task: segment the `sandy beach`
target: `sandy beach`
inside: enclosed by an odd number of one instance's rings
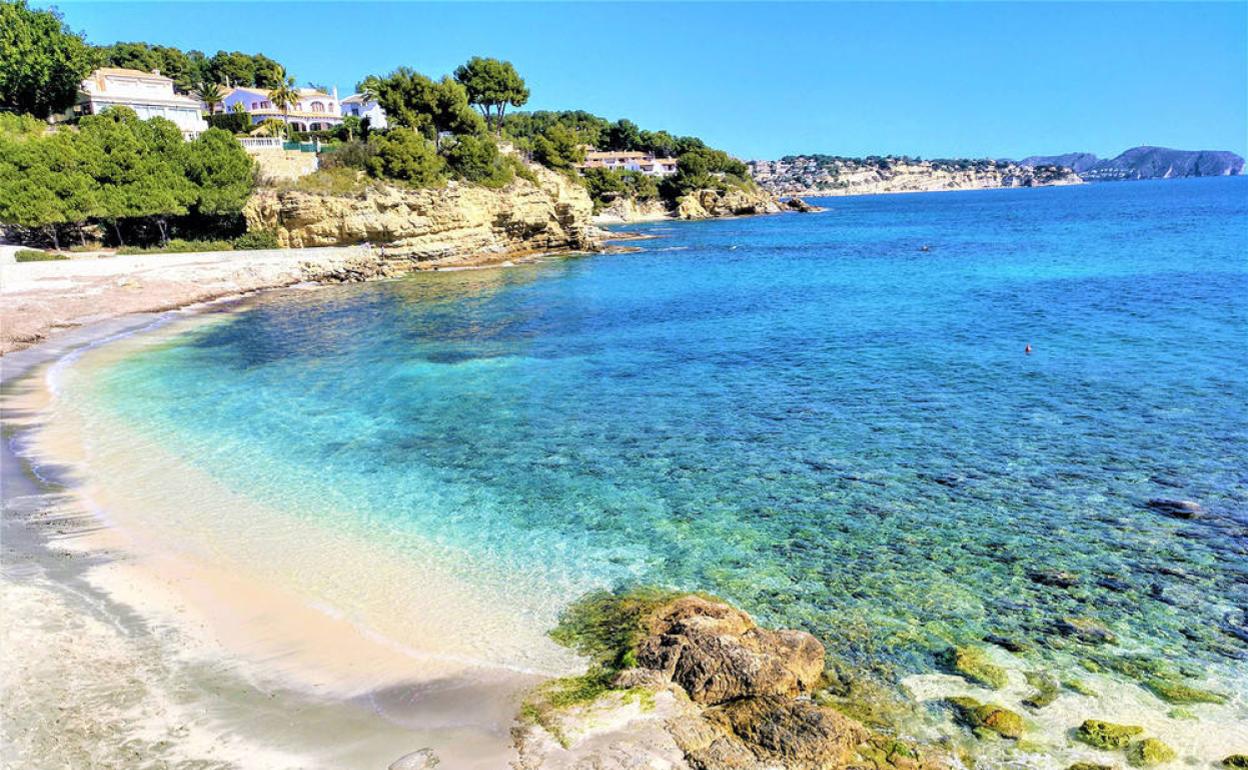
[[[116,767],[154,759],[169,767],[391,767],[425,767],[433,756],[449,767],[503,768],[512,756],[510,728],[523,693],[555,670],[500,664],[472,645],[503,638],[503,650],[555,649],[548,639],[459,584],[434,563],[411,564],[356,541],[278,525],[277,511],[264,512],[167,455],[152,463],[156,448],[117,425],[116,442],[104,451],[55,393],[68,371],[127,351],[125,346],[150,342],[172,325],[207,321],[230,308],[217,305],[190,312],[140,313],[90,323],[3,358],[4,474],[3,644],[8,661],[2,685],[3,767]],[[199,258],[180,265],[189,278],[150,278],[146,286],[179,287],[214,263]],[[326,562],[368,566],[369,580],[336,582]],[[84,306],[91,304],[87,278],[76,283]],[[213,528],[196,530],[190,519],[213,522]],[[297,270],[274,260],[265,270]]]

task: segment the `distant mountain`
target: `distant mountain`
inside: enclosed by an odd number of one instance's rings
[[[1189,151],[1147,146],[1141,146],[1127,150],[1113,159],[1099,160],[1091,153],[1071,153],[1053,156],[1033,156],[1017,162],[1022,166],[1062,166],[1070,168],[1086,181],[1106,181],[1240,175],[1246,161],[1237,154],[1227,151]]]

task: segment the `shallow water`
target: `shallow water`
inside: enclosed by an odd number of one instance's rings
[[[937,652],[993,633],[1027,641],[1033,651],[1001,662],[1087,676],[1078,660],[1107,653],[1065,641],[1052,625],[1060,616],[1096,617],[1121,637],[1117,650],[1165,658],[1194,681],[1236,695],[1228,707],[1193,706],[1196,717],[1245,736],[1248,644],[1233,633],[1248,600],[1248,367],[1248,180],[1235,178],[1042,189],[829,199],[826,214],[633,227],[660,235],[640,251],[510,269],[420,275],[393,282],[275,293],[213,323],[194,325],[72,384],[87,412],[118,421],[229,488],[308,527],[346,531],[392,545],[413,560],[436,560],[544,629],[570,600],[590,589],[639,581],[716,592],[769,623],[807,628],[841,657],[894,681],[938,670]],[[1199,500],[1203,516],[1185,521],[1145,507],[1151,497]],[[1040,569],[1073,572],[1074,586],[1051,586],[1034,579]],[[1169,709],[1143,694],[1132,709]]]

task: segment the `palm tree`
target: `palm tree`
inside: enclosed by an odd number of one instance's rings
[[[300,96],[293,77],[285,77],[279,80],[279,85],[269,91],[269,99],[274,106],[282,111],[284,120],[289,128],[289,112],[291,107],[297,105],[300,100]]]
[[[204,80],[196,84],[194,92],[195,96],[208,107],[209,113],[211,115],[215,114],[215,107],[223,102],[227,95],[224,89],[219,85],[210,81]]]
[[[378,101],[381,89],[381,81],[376,75],[370,75],[358,84],[358,92],[363,104]]]

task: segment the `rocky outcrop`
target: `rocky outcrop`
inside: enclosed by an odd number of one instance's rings
[[[531,167],[539,183],[518,178],[505,188],[494,189],[454,182],[438,189],[414,189],[396,185],[372,185],[355,195],[314,194],[292,190],[261,189],[250,199],[244,211],[249,229],[274,231],[282,247],[300,247],[365,243],[384,244],[388,259],[402,259],[419,268],[496,262],[533,253],[594,250],[600,245],[600,232],[591,224],[592,204],[585,189],[571,180],[540,167]]]
[[[623,224],[637,222],[653,221],[671,218],[672,214],[663,201],[658,199],[641,201],[620,195],[604,207],[594,216],[593,221],[597,224]]]
[[[850,768],[939,768],[939,758],[920,760],[914,748],[872,732],[853,719],[808,697],[821,683],[824,667],[824,646],[806,631],[762,629],[745,613],[721,602],[695,595],[656,599],[654,594],[623,594],[615,605],[597,595],[571,624],[575,634],[555,633],[555,639],[577,639],[579,649],[610,653],[600,659],[620,661],[627,667],[615,674],[607,691],[586,703],[556,710],[528,704],[525,712],[540,715],[516,730],[517,768],[593,768],[607,770],[647,767],[680,770],[846,770]],[[588,643],[586,633],[602,633],[605,646]],[[558,692],[584,691],[586,682],[578,681]],[[602,670],[587,675],[589,681],[601,681]],[[635,705],[648,697],[649,709]]]
[[[772,194],[760,189],[753,190],[731,189],[722,192],[710,189],[690,191],[677,201],[676,217],[683,220],[693,220],[731,216],[742,216],[777,213],[781,211],[781,207]]]
[[[801,213],[816,213],[825,210],[821,207],[815,206],[798,197],[790,197],[781,203],[783,208]]]
[[[985,159],[928,161],[895,157],[877,157],[862,159],[814,155],[810,156],[790,156],[774,161],[750,161],[750,171],[756,182],[773,195],[827,196],[1063,185],[1082,183],[1080,177],[1069,169],[1055,166],[1025,167],[1011,162]]]

